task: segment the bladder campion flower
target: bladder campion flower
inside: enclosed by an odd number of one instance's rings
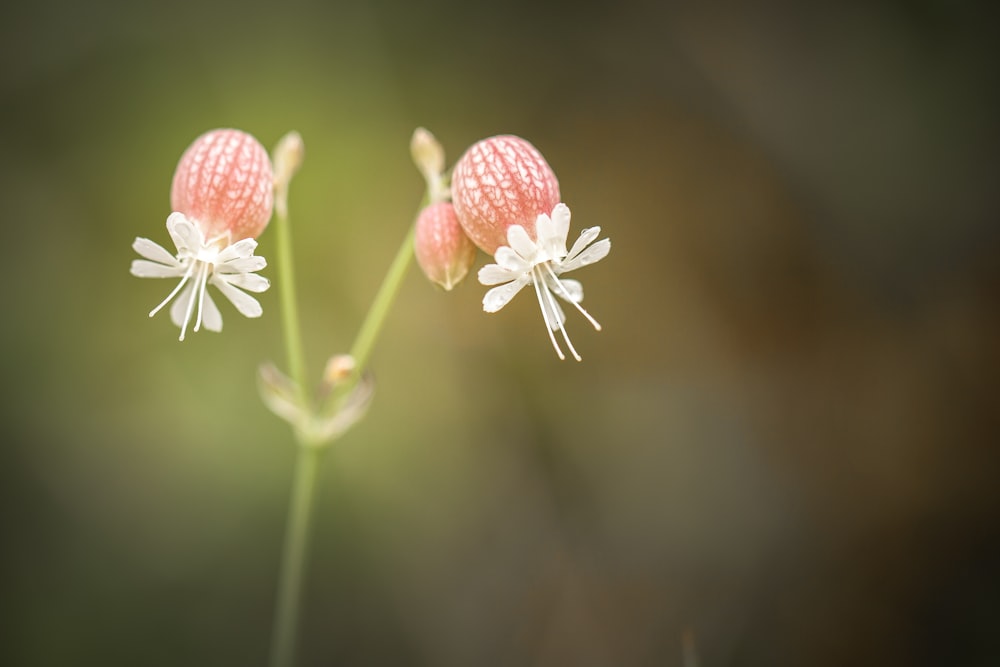
[[[477,249],[462,229],[455,214],[453,205],[449,202],[439,202],[423,208],[416,222],[414,246],[415,254],[419,265],[428,279],[449,291],[464,279],[475,260]]]
[[[172,321],[181,328],[179,339],[183,341],[188,327],[194,317],[193,331],[198,331],[203,324],[210,331],[222,331],[222,316],[207,290],[208,283],[213,285],[246,317],[259,317],[262,312],[259,302],[244,291],[263,292],[270,286],[267,279],[254,273],[266,267],[266,259],[255,255],[256,239],[267,225],[273,209],[273,172],[267,152],[255,138],[239,130],[221,129],[204,133],[185,151],[174,173],[171,191],[171,212],[165,224],[176,249],[176,256],[149,239],[137,237],[132,248],[145,259],[134,260],[130,268],[133,275],[146,278],[180,278],[180,282],[161,303],[149,313],[150,318],[176,297],[170,311]]]
[[[483,310],[491,313],[500,310],[526,285],[532,284],[553,346],[560,359],[565,357],[553,333],[558,329],[575,360],[581,360],[565,329],[565,315],[555,296],[574,305],[598,331],[601,325],[579,305],[583,298],[583,286],[576,280],[559,278],[562,274],[603,259],[610,251],[610,239],[594,242],[600,232],[600,227],[585,228],[571,249],[566,248],[571,215],[568,206],[560,201],[558,182],[551,168],[533,145],[516,136],[498,136],[480,141],[467,150],[455,167],[452,179],[452,194],[455,210],[463,229],[478,246],[493,256],[496,263],[485,266],[478,273],[480,283],[493,287],[484,295]]]

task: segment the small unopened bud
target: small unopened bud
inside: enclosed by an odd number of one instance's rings
[[[288,190],[291,180],[302,164],[304,157],[304,143],[300,134],[292,130],[280,139],[273,152],[274,160],[274,179],[276,206],[279,215],[283,217],[287,216],[287,202]]]
[[[271,164],[266,151],[256,139],[247,133],[233,129],[220,129],[205,133],[195,140],[182,156],[174,174],[171,191],[172,210],[183,214],[198,225],[207,240],[227,236],[233,241],[258,237],[269,222],[273,206],[273,176]]]
[[[432,203],[446,200],[450,196],[445,184],[444,173],[445,155],[443,147],[430,131],[420,127],[415,130],[412,136],[410,144],[411,156],[418,169],[424,177],[427,184],[429,201]]]
[[[536,239],[536,220],[540,214],[550,215],[560,200],[559,184],[554,172],[537,149],[527,141],[517,136],[507,135],[484,139],[471,146],[455,165],[451,184],[452,198],[457,216],[466,233],[476,245],[489,255],[493,255],[498,247],[508,244],[507,229],[515,224],[523,227],[531,239]]]
[[[356,361],[353,356],[346,354],[339,354],[330,357],[326,365],[323,376],[324,383],[335,386],[349,378],[354,372],[356,368]]]
[[[452,204],[448,202],[438,202],[423,209],[420,214],[416,223],[415,238],[415,252],[418,263],[426,276],[433,282],[441,286],[446,290],[450,290],[465,277],[475,260],[476,248],[461,227]]]

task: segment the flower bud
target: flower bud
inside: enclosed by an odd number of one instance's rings
[[[281,138],[273,151],[274,159],[273,168],[274,174],[275,206],[279,216],[287,216],[287,206],[288,190],[291,180],[302,164],[304,157],[304,143],[300,134],[292,130]]]
[[[225,237],[232,241],[258,237],[262,233],[271,216],[273,205],[273,172],[267,152],[255,138],[244,132],[232,129],[220,129],[207,132],[194,141],[183,154],[174,174],[171,191],[172,210],[183,214],[198,224],[206,239]]]
[[[441,202],[430,205],[422,210],[416,223],[415,238],[415,252],[418,263],[426,276],[433,282],[441,286],[446,290],[450,290],[464,278],[475,260],[476,248],[461,227],[451,203]]]
[[[452,199],[459,222],[471,240],[487,254],[493,255],[499,246],[507,245],[507,229],[514,225],[521,225],[532,239],[536,238],[535,223],[540,214],[549,215],[560,201],[559,185],[554,172],[536,148],[524,139],[509,134],[481,140],[469,148],[455,166],[452,178]]]
[[[422,127],[418,127],[414,132],[411,138],[410,148],[412,159],[423,175],[436,177],[444,171],[444,149],[431,132]]]
[[[445,153],[443,147],[431,132],[419,126],[412,135],[410,145],[411,156],[418,169],[424,177],[427,184],[428,202],[433,203],[446,200],[450,197],[444,174]]]

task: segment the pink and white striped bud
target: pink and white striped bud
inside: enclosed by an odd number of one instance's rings
[[[484,139],[471,146],[454,167],[452,178],[452,198],[458,219],[466,233],[478,247],[492,256],[499,247],[508,244],[507,229],[514,225],[520,225],[533,240],[536,236],[535,224],[539,214],[550,215],[560,200],[559,183],[553,171],[539,151],[526,140],[511,134]]]
[[[439,202],[423,208],[416,223],[414,248],[417,261],[427,278],[449,291],[464,279],[475,260],[476,248],[461,227],[452,204],[447,202]]]
[[[270,160],[264,147],[251,135],[235,129],[218,129],[207,132],[195,140],[183,154],[174,174],[171,191],[171,205],[173,211],[182,213],[199,226],[206,239],[226,237],[227,243],[248,238],[256,238],[263,232],[271,217],[273,205],[273,174]]]

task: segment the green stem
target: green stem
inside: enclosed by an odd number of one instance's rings
[[[291,378],[295,384],[299,393],[300,404],[305,404],[300,400],[305,398],[305,365],[303,347],[298,315],[290,225],[287,213],[279,212],[276,215],[278,276],[286,357]]]
[[[354,359],[357,373],[362,372],[367,365],[374,344],[401,286],[414,254],[413,249],[415,225],[411,225],[381,285],[349,352]]]
[[[289,667],[293,665],[306,559],[309,544],[310,522],[318,480],[319,465],[325,448],[303,444],[298,447],[297,459],[280,573],[280,582],[270,664],[274,667]]]

